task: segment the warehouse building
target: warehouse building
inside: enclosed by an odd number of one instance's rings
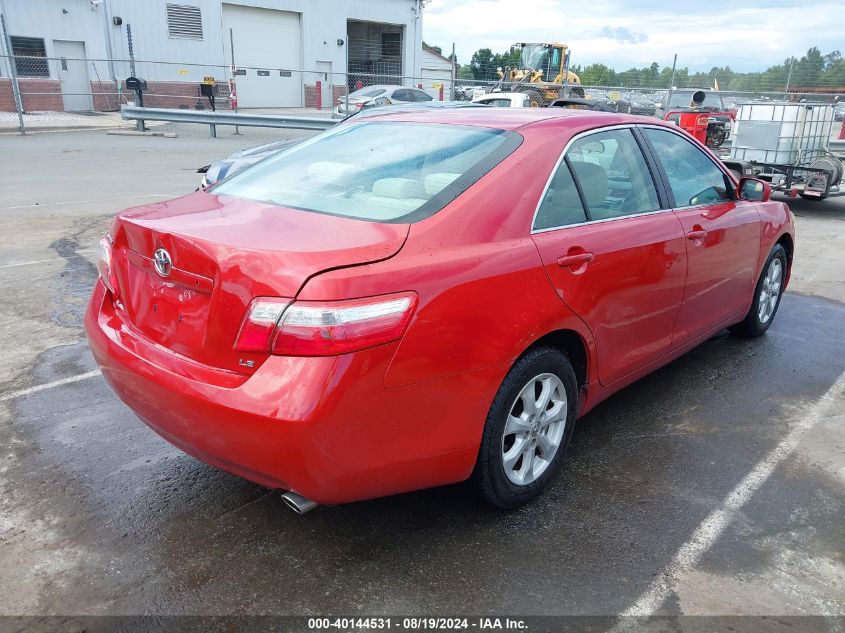
[[[8,44],[18,58],[15,64],[27,110],[115,110],[125,90],[122,82],[132,73],[149,81],[149,94],[144,105],[191,107],[198,98],[200,83],[211,78],[225,91],[234,77],[239,106],[249,108],[314,106],[319,100],[324,107],[354,85],[382,82],[414,84],[422,70],[422,0],[143,0],[0,0],[8,31]],[[0,110],[13,110],[9,59],[0,59]]]

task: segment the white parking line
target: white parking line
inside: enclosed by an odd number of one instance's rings
[[[77,382],[100,375],[100,370],[98,369],[74,376],[69,377],[27,388],[5,394],[0,395],[0,402],[3,402],[36,393],[56,387]]]
[[[817,402],[813,404],[782,441],[758,463],[752,470],[730,493],[719,508],[710,513],[693,533],[689,540],[681,547],[659,577],[621,616],[649,616],[655,613],[674,589],[681,574],[694,568],[706,552],[712,547],[732,521],[735,515],[767,480],[782,461],[797,448],[804,434],[811,429],[823,419],[829,408],[845,390],[845,373],[843,373]]]

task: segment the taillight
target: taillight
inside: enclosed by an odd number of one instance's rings
[[[268,351],[271,339],[281,315],[291,301],[287,299],[275,298],[256,298],[250,304],[236,340],[235,348],[241,351],[264,352]]]
[[[251,304],[235,346],[239,351],[269,351],[273,354],[292,356],[329,356],[362,350],[401,338],[416,305],[418,295],[408,292],[361,299],[334,301],[309,301],[295,302],[289,305],[282,299],[256,299]]]
[[[117,294],[117,285],[116,278],[112,263],[112,244],[110,236],[104,236],[100,241],[98,247],[98,257],[97,266],[100,277],[109,291],[116,296]]]

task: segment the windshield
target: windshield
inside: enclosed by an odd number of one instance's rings
[[[521,67],[525,69],[532,69],[542,71],[544,81],[552,81],[559,74],[561,65],[561,49],[552,47],[542,44],[525,44],[522,50],[520,60]]]
[[[373,221],[392,222],[414,222],[429,216],[441,209],[501,161],[520,144],[522,137],[517,133],[496,129],[450,125],[368,121],[334,128],[236,175],[222,182],[211,190],[214,194],[235,196],[293,208]]]
[[[669,105],[671,107],[681,107],[685,108],[690,107],[693,94],[692,92],[673,92],[670,98]],[[704,107],[712,107],[720,110],[723,109],[722,100],[720,95],[710,92],[706,92],[704,101],[702,105]]]

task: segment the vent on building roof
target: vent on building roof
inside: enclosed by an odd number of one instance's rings
[[[172,4],[168,3],[166,6],[168,30],[169,36],[179,38],[203,39],[203,35],[201,13],[200,7],[190,5]]]

